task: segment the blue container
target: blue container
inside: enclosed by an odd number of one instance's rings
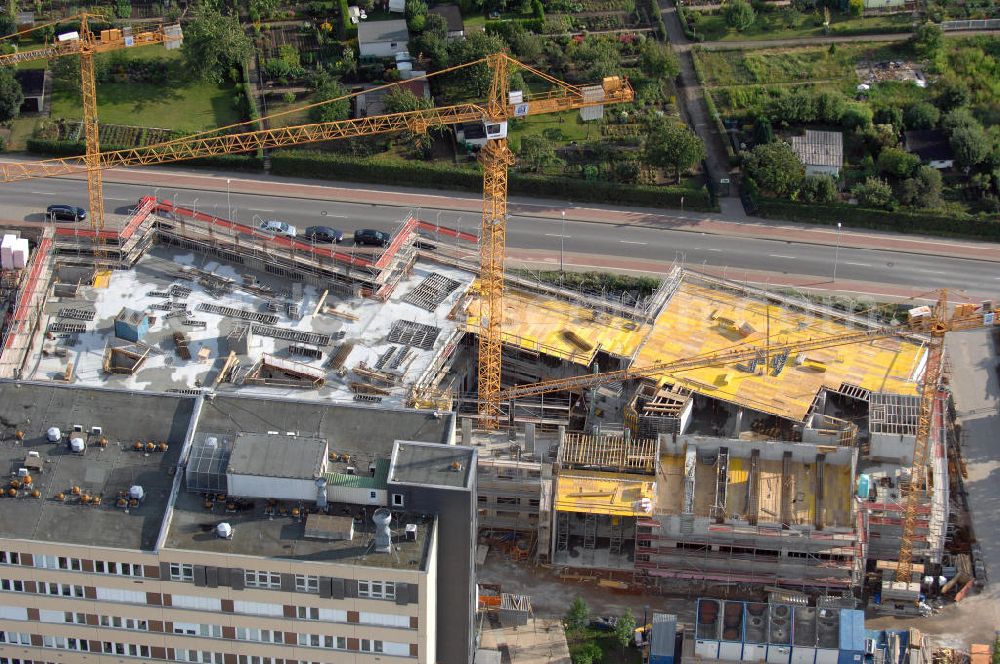
[[[840,619],[840,651],[837,664],[861,664],[864,659],[864,649],[866,636],[863,611],[851,609],[842,609]]]
[[[133,342],[137,342],[141,340],[146,336],[149,326],[149,318],[146,313],[124,307],[117,316],[115,320],[114,328],[116,337]]]

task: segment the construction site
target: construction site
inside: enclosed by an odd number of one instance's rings
[[[199,406],[216,398],[291,404],[314,412],[352,402],[376,431],[389,411],[404,412],[416,423],[448,421],[448,433],[434,437],[472,449],[432,473],[419,457],[406,465],[447,488],[457,481],[475,496],[472,530],[480,542],[520,563],[546,566],[559,576],[621,591],[760,600],[767,588],[800,598],[813,594],[846,609],[863,599],[875,613],[918,615],[930,595],[959,598],[984,581],[961,492],[961,457],[954,426],[944,334],[996,325],[992,302],[951,304],[943,291],[933,303],[886,315],[835,308],[799,293],[768,290],[674,265],[647,297],[603,298],[505,270],[506,175],[513,158],[505,138],[508,118],[575,108],[592,120],[606,104],[631,102],[629,83],[613,76],[594,86],[563,86],[534,98],[507,89],[508,57],[487,57],[494,82],[486,106],[468,104],[339,122],[196,138],[103,155],[88,139],[87,157],[2,166],[5,181],[87,171],[92,227],[46,225],[15,230],[3,240],[1,380],[190,398]],[[104,219],[101,168],[147,164],[466,121],[485,121],[483,222],[478,235],[460,232],[403,211],[385,246],[322,245],[146,196],[121,217]],[[323,470],[296,468],[298,482],[323,481],[316,506],[300,491],[300,510],[325,509],[330,486],[348,489],[353,503],[388,506],[385,484],[410,482],[389,472],[388,446],[378,455],[333,452],[313,435],[295,447],[316,455]],[[807,630],[823,634],[802,647],[832,651],[840,619],[795,608]],[[486,595],[485,606],[520,622],[530,611],[529,599],[500,591]],[[237,443],[213,436],[192,452],[191,463],[210,469]],[[189,466],[188,489],[209,502],[212,478]],[[733,617],[758,616],[764,605],[733,603]],[[280,459],[280,442],[251,439],[256,448]],[[423,454],[400,436],[390,441],[397,453]],[[451,609],[458,613],[465,598],[449,587]],[[282,430],[248,431],[273,437],[296,426],[293,419]],[[367,463],[370,477],[359,477],[357,463]]]
[[[630,305],[511,276],[504,292],[502,387],[555,384],[569,387],[502,399],[499,430],[487,431],[477,407],[477,341],[481,294],[473,236],[466,237],[467,249],[446,251],[418,249],[421,239],[451,232],[406,215],[384,251],[324,249],[146,198],[118,233],[96,246],[92,231],[60,229],[32,239],[33,251],[25,269],[4,272],[13,309],[4,327],[3,378],[159,392],[249,395],[457,411],[462,441],[480,447],[479,530],[510,545],[517,558],[620,584],[665,590],[775,586],[856,595],[877,587],[885,610],[909,612],[921,587],[922,566],[902,586],[890,577],[899,553],[906,485],[910,480],[929,341],[917,328],[880,335],[887,321],[830,309],[804,298],[772,293],[675,267],[652,296]],[[947,392],[936,397],[926,464],[927,485],[917,506],[913,559],[924,565],[955,566],[945,549],[950,520]],[[737,351],[740,362],[709,361],[672,371],[672,364]],[[619,380],[601,379],[607,371],[624,372]]]

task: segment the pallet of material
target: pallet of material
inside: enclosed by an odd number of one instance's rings
[[[382,383],[388,385],[395,385],[397,382],[397,378],[389,374],[369,369],[364,366],[360,365],[353,369],[354,373],[371,381]]]
[[[341,311],[331,306],[326,306],[322,309],[323,313],[348,320],[355,321],[359,320],[359,316],[349,312]]]
[[[390,394],[389,390],[366,383],[356,382],[349,382],[349,387],[354,393],[359,394],[386,396]]]
[[[340,369],[344,364],[353,349],[355,345],[353,342],[347,342],[337,347],[335,351],[330,356],[327,367],[334,370]]]
[[[178,356],[185,360],[190,360],[192,357],[189,347],[189,341],[186,335],[181,332],[174,332],[173,338]]]

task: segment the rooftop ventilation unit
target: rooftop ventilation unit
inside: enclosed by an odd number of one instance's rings
[[[372,517],[376,527],[375,540],[375,551],[381,553],[388,553],[391,549],[391,536],[390,525],[392,518],[390,510],[383,508],[379,508],[374,513]]]
[[[418,527],[416,523],[411,523],[405,525],[405,535],[406,541],[416,541],[418,532]]]
[[[50,427],[47,432],[47,440],[53,443],[58,442],[61,438],[61,430],[57,427]]]
[[[225,539],[232,539],[234,531],[232,527],[228,522],[224,522],[217,525],[215,531],[218,538]]]
[[[139,485],[132,485],[129,490],[129,497],[132,499],[139,500],[139,501],[143,500],[145,493],[143,487]]]
[[[84,452],[86,446],[84,440],[78,437],[75,437],[70,440],[70,448],[73,453],[80,454]]]

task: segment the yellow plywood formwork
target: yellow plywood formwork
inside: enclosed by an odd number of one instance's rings
[[[812,351],[800,358],[790,357],[776,377],[760,368],[752,374],[730,367],[708,367],[660,377],[717,399],[734,402],[753,409],[798,421],[803,420],[820,387],[836,389],[844,382],[870,390],[912,395],[917,393],[917,384],[912,380],[925,349],[918,345],[897,339],[881,339],[872,342]],[[849,332],[853,329],[837,321],[825,320],[808,313],[788,310],[684,281],[678,288],[667,307],[661,313],[635,361],[636,366],[678,360],[742,345],[765,347],[769,338],[772,343],[802,341]]]
[[[650,326],[549,297],[511,289],[504,293],[503,342],[528,350],[555,356],[585,366],[590,364],[598,349],[623,357],[631,357],[650,330]],[[479,299],[473,299],[468,310],[468,326],[476,333],[480,322]]]
[[[649,513],[655,501],[655,483],[652,478],[645,478],[635,475],[589,471],[561,472],[556,478],[556,488],[555,507],[558,511],[600,514],[618,516],[636,516]]]

